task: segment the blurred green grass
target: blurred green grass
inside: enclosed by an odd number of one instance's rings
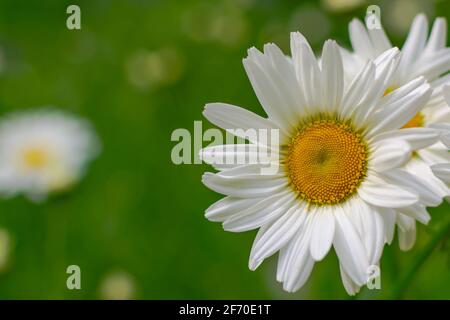
[[[202,120],[201,112],[205,103],[219,101],[241,105],[262,115],[262,110],[250,86],[241,63],[248,47],[275,41],[288,53],[289,32],[298,29],[314,39],[314,47],[318,50],[323,39],[332,38],[348,45],[347,25],[353,16],[364,17],[366,4],[349,11],[339,13],[326,11],[318,1],[233,0],[211,1],[140,0],[120,1],[94,0],[76,2],[81,8],[82,30],[70,31],[65,26],[67,6],[73,1],[25,1],[1,0],[0,5],[0,49],[3,53],[4,69],[0,75],[0,115],[16,110],[51,105],[72,111],[92,121],[102,141],[103,153],[90,167],[86,178],[69,193],[52,197],[46,203],[34,204],[21,197],[0,201],[0,227],[8,229],[14,241],[8,268],[0,273],[0,299],[99,299],[99,286],[106,273],[116,269],[124,270],[134,277],[136,284],[136,297],[143,299],[262,299],[276,298],[347,299],[339,275],[336,257],[332,254],[318,264],[305,288],[295,294],[284,293],[275,281],[275,258],[268,259],[255,273],[248,270],[247,261],[255,231],[237,235],[224,232],[219,224],[208,222],[203,216],[204,209],[221,197],[206,188],[200,182],[201,173],[211,169],[204,165],[173,165],[169,154],[175,143],[170,141],[171,132],[178,127],[193,130],[193,120]],[[411,252],[401,253],[396,242],[386,249],[382,262],[382,291],[362,291],[360,298],[387,298],[396,280],[430,239],[433,232],[448,215],[450,205],[432,210],[433,219],[428,227],[419,226],[418,242]],[[153,52],[162,48],[174,50],[179,58],[179,76],[167,83],[137,87],[129,79],[128,63],[137,52]],[[415,299],[450,298],[449,247],[437,248],[419,271],[403,297]],[[69,291],[66,287],[66,267],[71,264],[80,265],[82,275],[82,291]],[[430,15],[430,19],[437,15],[449,17],[449,1],[417,1]],[[322,26],[303,25],[301,12],[319,14],[329,27],[316,38],[314,29]],[[213,36],[207,34],[208,26],[194,18],[206,14],[212,13],[211,22],[226,17]],[[396,44],[401,44],[404,35],[387,28]],[[387,2],[372,1],[381,5],[382,13]],[[230,38],[232,31],[240,34]]]

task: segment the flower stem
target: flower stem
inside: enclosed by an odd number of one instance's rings
[[[450,219],[448,219],[437,231],[434,235],[431,240],[423,249],[417,256],[415,260],[411,264],[409,268],[402,274],[399,280],[391,292],[390,297],[392,299],[401,299],[412,281],[415,275],[421,267],[431,254],[435,248],[441,241],[450,231]]]

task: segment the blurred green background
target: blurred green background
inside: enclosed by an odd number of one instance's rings
[[[208,222],[203,216],[205,208],[222,197],[203,186],[200,181],[203,172],[211,169],[205,165],[173,165],[169,153],[176,143],[169,140],[175,128],[193,129],[193,120],[203,120],[201,113],[205,103],[219,101],[240,105],[263,115],[241,63],[249,46],[261,47],[265,42],[275,42],[288,54],[289,31],[301,30],[317,50],[328,37],[348,46],[347,26],[353,16],[363,18],[368,4],[379,4],[383,22],[394,43],[399,45],[403,42],[413,16],[424,11],[430,19],[440,15],[450,18],[450,1],[407,0],[377,1],[349,0],[303,1],[255,0],[180,1],[176,0],[136,0],[36,1],[0,0],[0,116],[15,110],[51,105],[74,112],[92,121],[102,141],[104,151],[90,167],[87,175],[71,192],[50,198],[45,203],[35,204],[21,197],[0,201],[0,299],[90,299],[109,298],[172,299],[348,299],[341,282],[334,252],[317,265],[303,290],[293,294],[284,293],[275,279],[276,257],[269,258],[255,273],[248,270],[247,260],[255,232],[236,234],[224,232],[220,224]],[[406,298],[415,299],[450,298],[450,244],[447,236],[434,247],[431,254],[405,285],[400,280],[412,267],[442,224],[447,221],[450,205],[431,210],[433,218],[429,226],[419,226],[418,242],[409,253],[400,252],[397,242],[386,248],[382,263],[382,291],[363,290],[356,298]],[[82,289],[70,291],[66,287],[66,267],[72,264],[80,265]],[[68,30],[66,8],[70,3],[81,6],[81,30]],[[203,128],[212,127],[204,120]]]

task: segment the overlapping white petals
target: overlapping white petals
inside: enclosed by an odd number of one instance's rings
[[[298,204],[293,206],[281,217],[268,228],[255,240],[251,251],[249,263],[249,269],[254,270],[265,259],[280,250],[298,231],[305,220],[307,215],[304,204]]]
[[[338,256],[343,269],[356,284],[360,286],[366,283],[367,279],[367,272],[369,265],[369,261],[366,249],[360,236],[353,224],[348,213],[341,208],[337,206],[335,213],[336,224],[335,229],[335,235],[333,245]]]
[[[371,120],[372,124],[369,135],[369,137],[388,131],[401,128],[420,111],[428,100],[432,92],[428,83],[423,83],[411,92],[398,99],[387,104],[380,108],[378,112],[374,114]],[[417,81],[424,81],[424,79],[420,79]]]
[[[202,182],[212,190],[222,194],[237,197],[264,197],[280,191],[284,189],[284,187],[288,185],[288,179],[281,177],[275,178],[268,176],[259,179],[259,176],[247,177],[227,177],[220,174],[205,173],[202,178]]]
[[[419,76],[425,76],[429,81],[433,81],[450,70],[450,49],[446,47],[446,42],[447,24],[445,18],[438,18],[434,21],[432,29],[428,37],[428,22],[425,14],[420,14],[415,17],[412,23],[408,36],[402,48],[402,55],[398,69],[391,82],[391,86],[399,86]],[[356,64],[361,68],[368,60],[373,59],[392,46],[383,29],[368,28],[360,21],[354,18],[349,25],[349,33],[350,39],[354,52],[346,55],[347,60],[345,65]],[[349,71],[355,75],[358,68],[350,68]]]
[[[379,141],[395,139],[407,142],[412,150],[421,149],[432,145],[437,142],[439,138],[439,134],[434,129],[426,128],[404,128],[406,129],[389,131],[376,136],[371,140],[376,145]]]
[[[437,164],[432,166],[431,168],[434,174],[439,178],[448,183],[450,183],[450,164],[448,163],[444,163],[446,164]]]
[[[210,122],[223,129],[237,133],[239,137],[246,139],[250,138],[250,142],[257,143],[260,141],[256,140],[251,140],[252,136],[245,135],[248,129],[255,130],[279,130],[280,134],[280,140],[283,141],[283,134],[284,134],[283,130],[270,120],[259,116],[245,109],[235,106],[223,103],[211,103],[206,105],[203,114]],[[240,132],[243,135],[239,135]],[[272,143],[276,143],[274,140]]]
[[[374,143],[371,156],[373,159],[371,163],[372,168],[376,171],[382,171],[391,169],[399,167],[406,163],[409,159],[411,155],[412,150],[410,145],[406,141],[398,139],[390,139],[388,140],[383,140],[378,143]]]
[[[358,191],[358,195],[367,202],[375,206],[391,208],[399,208],[415,204],[419,201],[419,195],[411,190],[407,190],[401,186],[390,183],[384,179],[379,175],[372,173],[361,185]]]
[[[298,290],[308,279],[314,265],[314,260],[310,254],[309,246],[311,239],[311,231],[312,215],[308,215],[304,223],[295,236],[286,247],[282,248],[279,255],[277,271],[277,281],[283,282],[283,287],[286,291],[293,292]]]

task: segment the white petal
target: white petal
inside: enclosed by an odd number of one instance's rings
[[[210,122],[221,128],[234,133],[245,133],[248,129],[257,131],[261,129],[266,130],[279,130],[280,140],[285,141],[286,139],[283,132],[281,131],[277,125],[268,119],[259,116],[245,109],[232,105],[221,103],[211,103],[206,105],[203,114]],[[250,139],[252,143],[257,143],[259,140]],[[249,136],[240,135],[241,138],[247,139]],[[273,144],[277,144],[274,140]],[[237,131],[236,129],[242,129]]]
[[[263,225],[259,228],[254,240],[254,244],[260,240],[260,239],[266,232],[277,220],[273,220]],[[253,261],[249,260],[249,269],[253,271],[254,270],[256,270],[263,261],[264,260],[257,261]]]
[[[342,110],[341,112],[344,118],[351,117],[365,95],[368,89],[372,84],[374,80],[375,76],[375,66],[372,62],[368,62],[364,68],[362,68],[352,81],[345,93],[342,104]]]
[[[395,47],[380,55],[383,57],[378,65],[376,63],[375,73],[375,77],[365,94],[364,97],[356,109],[354,117],[356,123],[360,124],[361,127],[367,126],[373,123],[373,119],[376,114],[375,113],[379,107],[379,103],[389,83],[393,73],[396,69],[399,59],[398,61],[399,50]]]
[[[310,247],[311,255],[316,261],[322,260],[326,255],[330,249],[333,241],[335,229],[335,222],[333,213],[331,208],[324,207],[322,208],[317,208],[314,212],[308,213],[313,215],[312,230]]]
[[[410,250],[414,245],[416,240],[416,229],[409,230],[405,231],[399,229],[399,246],[401,250],[406,251]]]
[[[441,105],[444,104],[445,106],[445,91],[447,91],[449,95],[450,93],[449,91],[450,87],[448,84],[450,83],[450,74],[446,74],[436,79],[430,81],[430,84],[433,89],[433,93],[431,98],[428,104],[431,106]],[[444,109],[448,110],[446,107]]]
[[[361,185],[358,190],[359,196],[365,201],[375,206],[391,208],[396,208],[403,207],[417,203],[419,201],[419,197],[416,193],[406,190],[400,186],[389,183],[384,180],[380,177],[372,173]]]
[[[203,175],[202,180],[203,184],[212,190],[219,193],[240,198],[256,198],[270,195],[282,190],[286,187],[289,182],[285,177],[262,175],[227,176],[222,173],[215,174],[207,172]]]
[[[322,88],[322,96],[323,100],[322,105],[322,109],[334,112],[341,104],[343,93],[344,76],[342,58],[339,49],[335,41],[329,40],[324,43],[322,58]]]
[[[370,265],[376,264],[380,260],[386,238],[385,231],[385,225],[382,217],[380,213],[378,213],[376,209],[367,204],[363,201],[359,201],[360,203],[359,209],[359,213],[361,217],[361,221],[362,227],[360,235],[364,242],[369,260]]]
[[[450,148],[450,123],[434,123],[436,124],[432,124],[429,126],[435,129],[439,132],[441,140],[446,146],[446,147]]]
[[[383,178],[390,183],[402,186],[414,193],[418,195],[421,202],[427,206],[432,206],[434,207],[440,205],[442,201],[442,198],[440,194],[435,192],[429,188],[425,181],[420,178],[420,176],[416,176],[404,170],[398,169],[396,170],[390,170],[383,173]]]
[[[243,199],[230,197],[226,197],[211,205],[210,207],[206,209],[205,216],[208,220],[216,222],[222,222],[231,216],[237,213],[254,205],[262,200],[262,198],[257,198]]]
[[[410,230],[415,228],[415,219],[406,215],[399,213],[398,215],[397,213],[396,221],[398,225],[398,227],[402,230]]]
[[[427,54],[440,49],[444,48],[446,43],[447,37],[447,26],[446,19],[441,17],[437,17],[439,18],[436,18],[433,24],[432,30],[425,48],[423,54]]]
[[[350,41],[354,50],[356,54],[365,58],[366,59],[371,59],[378,54],[378,52],[374,52],[374,48],[373,48],[371,40],[367,31],[364,25],[361,21],[357,19],[353,19],[349,25],[349,33]]]
[[[378,110],[383,110],[389,105],[395,103],[398,105],[404,101],[404,97],[412,93],[425,83],[426,81],[425,77],[420,77],[420,76],[410,81],[398,88],[397,88],[386,95],[382,97],[382,98],[378,106]]]
[[[359,286],[354,282],[352,280],[344,270],[342,266],[342,264],[339,265],[340,269],[340,272],[342,281],[345,289],[348,294],[352,296],[356,295],[360,290],[360,286]]]
[[[431,218],[429,214],[426,209],[426,207],[420,204],[417,204],[402,208],[399,211],[403,214],[415,219],[424,224],[428,224]]]
[[[200,150],[199,155],[204,162],[218,168],[224,168],[228,164],[230,168],[232,167],[249,164],[255,164],[268,165],[272,161],[278,161],[279,155],[277,151],[262,145],[248,144],[230,144],[226,145],[219,145],[209,146]]]
[[[450,195],[450,190],[448,186],[434,175],[429,165],[423,161],[420,157],[414,157],[408,162],[406,166],[406,170],[422,180],[426,185],[429,190],[434,193],[439,195],[442,198]]]
[[[447,164],[437,164],[432,166],[431,168],[434,174],[445,182],[450,183],[450,164],[446,163]]]
[[[383,132],[401,128],[404,125],[418,113],[424,106],[431,94],[431,90],[429,84],[425,83],[420,86],[409,94],[398,100],[393,103],[387,105],[376,113],[371,119],[372,127],[370,130],[369,137],[371,137]]]
[[[421,54],[424,49],[428,31],[428,23],[425,14],[418,14],[414,19],[409,32],[408,36],[402,49],[402,58],[400,63],[399,68],[400,77],[405,77],[414,60]]]
[[[297,276],[292,284],[289,281],[284,284],[284,289],[289,292],[295,292],[299,290],[306,282],[308,280],[315,263],[313,258],[308,254],[306,254],[302,263],[300,271],[297,274]]]
[[[310,46],[300,33],[291,33],[291,39],[292,57],[298,81],[301,85],[300,87],[306,102],[311,111],[320,106],[321,102],[321,96],[316,93],[321,92],[321,83],[320,70],[315,56]]]
[[[391,244],[392,241],[394,236],[395,231],[396,219],[396,213],[394,209],[388,208],[376,207],[376,209],[380,214],[383,219],[385,227],[385,236],[386,234],[385,241],[386,243]]]
[[[442,90],[442,94],[444,95],[446,102],[447,100],[448,105],[450,105],[450,84],[445,84],[447,85],[443,85]]]
[[[450,48],[445,48],[433,53],[428,55],[417,62],[416,66],[411,74],[411,77],[422,75],[428,79],[432,80],[445,73],[450,69]]]
[[[260,227],[263,225],[276,219],[287,212],[291,206],[295,198],[290,192],[280,197],[279,195],[269,197],[261,201],[249,208],[240,212],[237,214],[232,216],[223,223],[224,230],[232,232],[242,232],[255,229]]]
[[[369,264],[367,254],[362,240],[345,212],[337,206],[336,207],[335,217],[336,221],[335,237],[333,242],[335,250],[339,258],[339,261],[344,270],[357,285],[362,285],[366,283],[367,279],[367,274],[366,274]]]
[[[297,234],[287,246],[281,249],[278,263],[277,276],[277,280],[283,283],[283,288],[287,291],[292,292],[298,290],[307,280],[311,272],[314,265],[314,261],[310,255],[309,247],[311,230],[310,226],[311,222],[311,215],[308,215],[306,220],[302,226],[301,230]]]
[[[373,169],[379,172],[390,169],[399,167],[406,163],[409,159],[411,155],[411,149],[410,145],[406,142],[402,140],[396,139],[391,139],[389,140],[383,140],[377,143],[374,143],[373,145],[371,157],[369,162]]]
[[[255,48],[249,49],[249,56],[243,60],[244,65],[255,92],[261,104],[271,120],[283,128],[287,128],[287,133],[294,127],[298,125],[297,115],[300,108],[300,101],[295,101],[295,97],[292,97],[291,84],[287,85],[285,80],[280,74],[269,57],[260,53]]]
[[[272,44],[266,44],[264,47],[265,53],[270,59],[275,70],[279,74],[279,78],[284,81],[287,92],[286,93],[290,98],[290,104],[292,116],[296,117],[300,117],[306,115],[306,102],[304,97],[299,89],[300,87],[296,76],[295,69],[292,63],[276,45]]]
[[[425,161],[428,165],[432,165],[442,163],[450,163],[450,153],[448,149],[442,144],[438,143],[425,149],[418,150],[418,153],[421,159]]]
[[[255,239],[250,256],[249,268],[253,270],[265,259],[281,249],[299,230],[306,217],[306,212],[304,212],[304,205],[296,205],[291,208],[281,217],[276,221],[257,239]]]
[[[380,27],[382,28],[371,28],[367,27],[367,30],[371,39],[372,44],[375,51],[375,52],[380,53],[385,51],[392,47],[392,45],[387,36],[382,26]],[[368,23],[368,20],[366,20],[366,27]]]
[[[416,226],[415,221],[413,218],[406,216],[402,214],[397,214],[397,222],[399,227],[398,232],[399,230],[399,245],[401,250],[406,251],[410,250],[413,246],[415,242],[416,238]]]
[[[399,139],[407,141],[413,150],[424,148],[436,143],[438,139],[438,135],[435,130],[427,128],[404,128],[406,129],[395,130],[382,133],[374,137],[372,141],[375,143],[382,140],[395,139]]]

